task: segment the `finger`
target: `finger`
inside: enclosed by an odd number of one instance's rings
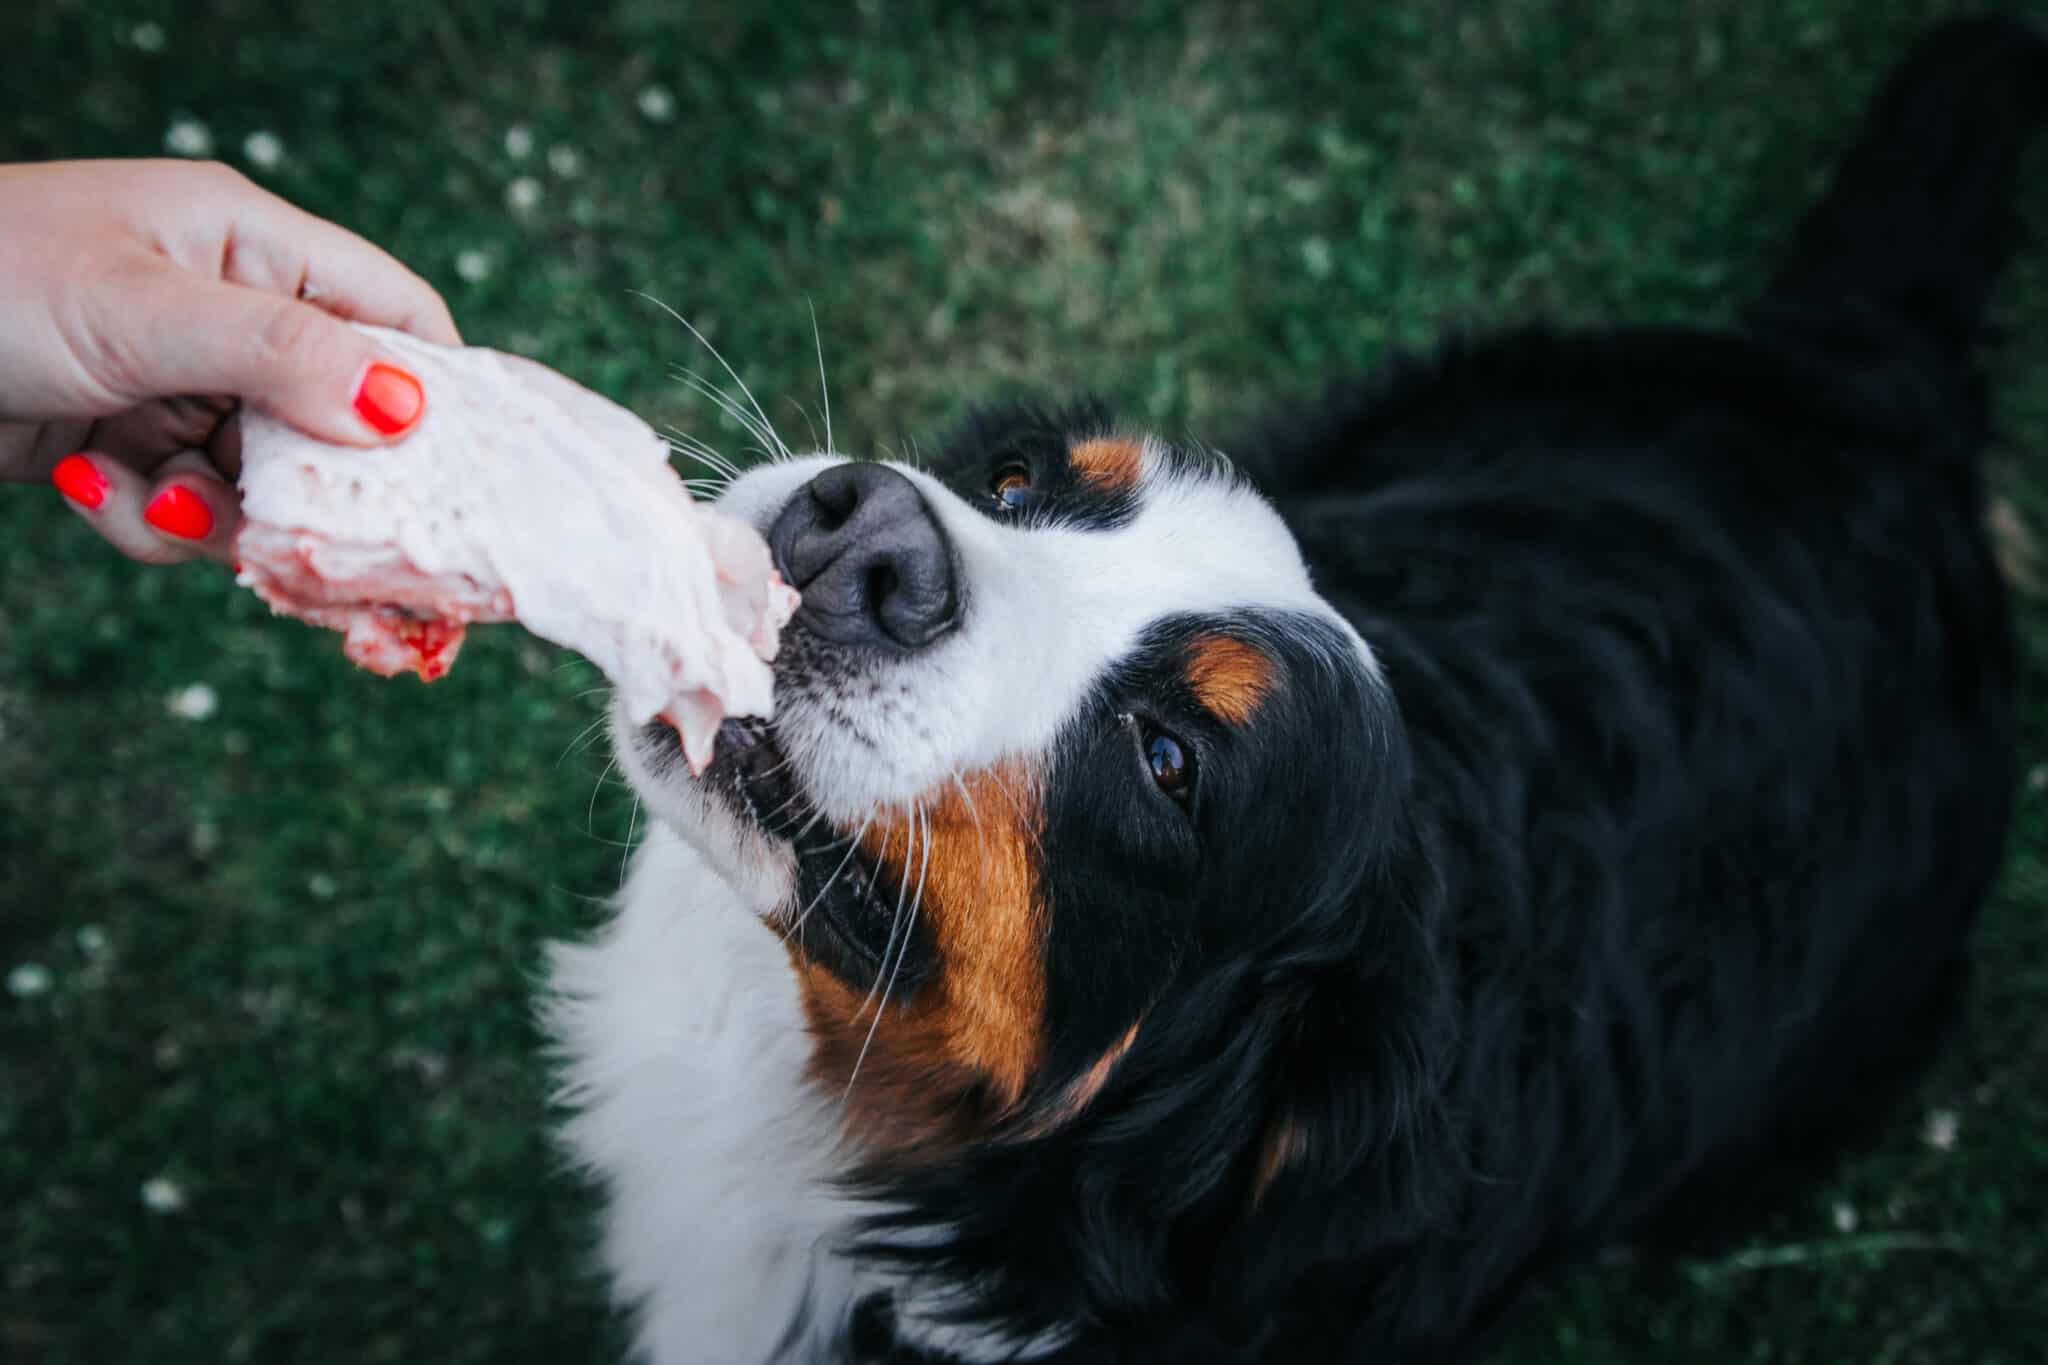
[[[429,283],[389,254],[349,230],[315,216],[270,193],[261,191],[238,221],[224,257],[224,275],[229,281],[298,297],[342,318],[400,329],[439,344],[461,345],[461,338],[444,300]]]
[[[74,443],[73,448],[88,448],[98,454],[107,455],[144,474],[151,474],[163,463],[184,450],[205,450],[211,454],[237,409],[235,401],[226,397],[172,397],[140,405],[93,424],[90,435]]]
[[[152,483],[147,477],[98,452],[83,452],[65,456],[52,471],[52,478],[68,505],[119,552],[142,563],[164,565],[195,558],[203,541],[170,536],[153,528],[143,515],[152,495]]]
[[[239,498],[234,488],[222,480],[205,455],[195,450],[180,454],[162,466],[148,490],[143,507],[143,521],[173,548],[185,548],[195,555],[225,563],[230,561],[233,540],[241,521]]]
[[[96,334],[121,339],[116,361],[119,387],[138,404],[169,394],[232,394],[319,439],[351,445],[376,445],[406,434],[424,414],[426,399],[418,380],[367,337],[314,306],[247,287],[199,278],[165,263],[135,287],[120,291],[122,313],[96,320]]]

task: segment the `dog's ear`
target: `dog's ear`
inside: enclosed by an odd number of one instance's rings
[[[1254,1301],[1333,1265],[1364,1265],[1395,1253],[1448,1214],[1466,1165],[1447,1090],[1455,1024],[1447,950],[1436,942],[1428,888],[1380,886],[1353,912],[1371,925],[1368,944],[1339,961],[1293,968],[1289,981],[1266,991],[1267,1006],[1281,1016],[1264,1028],[1276,1039],[1263,1067],[1260,1125],[1240,1172],[1240,1236],[1252,1250],[1234,1269],[1248,1278]]]

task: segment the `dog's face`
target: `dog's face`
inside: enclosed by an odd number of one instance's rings
[[[816,1079],[846,1094],[853,1132],[877,1151],[915,1159],[993,1134],[1045,1132],[1086,1112],[1150,1018],[1218,958],[1241,959],[1287,941],[1300,906],[1350,894],[1368,854],[1369,794],[1396,722],[1368,646],[1318,594],[1283,520],[1223,461],[1119,430],[1093,409],[1049,414],[1015,408],[973,418],[930,471],[821,456],[758,467],[731,485],[720,505],[760,529],[805,603],[782,640],[773,723],[727,723],[709,772],[693,780],[666,725],[619,737],[623,763],[651,809],[681,832],[787,940],[816,1044]]]

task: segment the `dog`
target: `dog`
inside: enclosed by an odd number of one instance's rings
[[[566,1147],[604,1190],[603,1258],[647,1362],[1439,1362],[1472,1358],[1543,1275],[1614,1246],[1680,1246],[1778,1173],[1827,1158],[1916,1076],[1965,986],[1971,925],[2000,865],[2013,785],[2015,651],[1979,473],[1988,404],[1971,355],[2010,238],[2020,154],[2048,106],[2048,39],[2017,21],[1975,18],[1933,30],[1882,89],[1850,154],[1755,303],[1728,329],[1523,330],[1398,360],[1218,452],[1131,429],[1098,403],[977,410],[928,469],[826,455],[776,460],[739,476],[719,504],[759,528],[803,602],[777,658],[774,721],[726,723],[710,770],[693,779],[665,727],[615,726],[618,758],[655,820],[607,928],[552,955],[548,1024],[559,1047]]]

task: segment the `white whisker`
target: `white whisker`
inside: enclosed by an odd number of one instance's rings
[[[765,412],[745,382],[734,368],[688,319],[671,307],[643,291],[635,291],[666,311],[692,334],[696,339],[714,358],[739,387],[773,440],[773,444],[787,457],[790,453],[787,447],[776,434]]]
[[[850,863],[869,827],[871,818],[864,819],[860,829],[851,840],[846,854],[812,900],[794,919],[789,929],[782,937],[786,944],[800,929],[805,919],[830,891]]]
[[[553,765],[559,768],[569,755],[585,743],[593,734],[604,726],[606,717],[600,716],[582,729],[564,748]]]
[[[817,358],[820,383],[822,411],[825,434],[824,449],[829,454],[835,451],[832,430],[829,390],[826,380],[825,365],[822,354],[822,346],[814,302],[806,299],[813,328],[815,350]]]
[[[884,1012],[902,963],[909,950],[921,904],[932,841],[927,818],[921,806],[913,806],[913,829],[916,822],[924,822],[924,846],[916,894],[911,903],[909,922],[905,927],[902,944],[896,954],[895,962],[882,989],[881,999],[847,1084],[845,1095],[850,1095]],[[895,933],[892,926],[891,943],[895,942]],[[885,949],[884,964],[888,963],[888,954]],[[901,904],[899,891],[899,913]]]
[[[780,443],[773,433],[722,390],[687,368],[678,366],[671,371],[686,388],[707,398],[756,442],[755,448],[766,457],[773,458]]]
[[[624,887],[630,871],[630,861],[633,850],[641,802],[636,792],[633,800],[626,837],[623,844],[620,862],[619,884],[622,891]]]
[[[594,814],[595,804],[607,781],[617,765],[617,759],[615,755],[608,761],[595,784],[586,811],[586,833],[594,835]]]

